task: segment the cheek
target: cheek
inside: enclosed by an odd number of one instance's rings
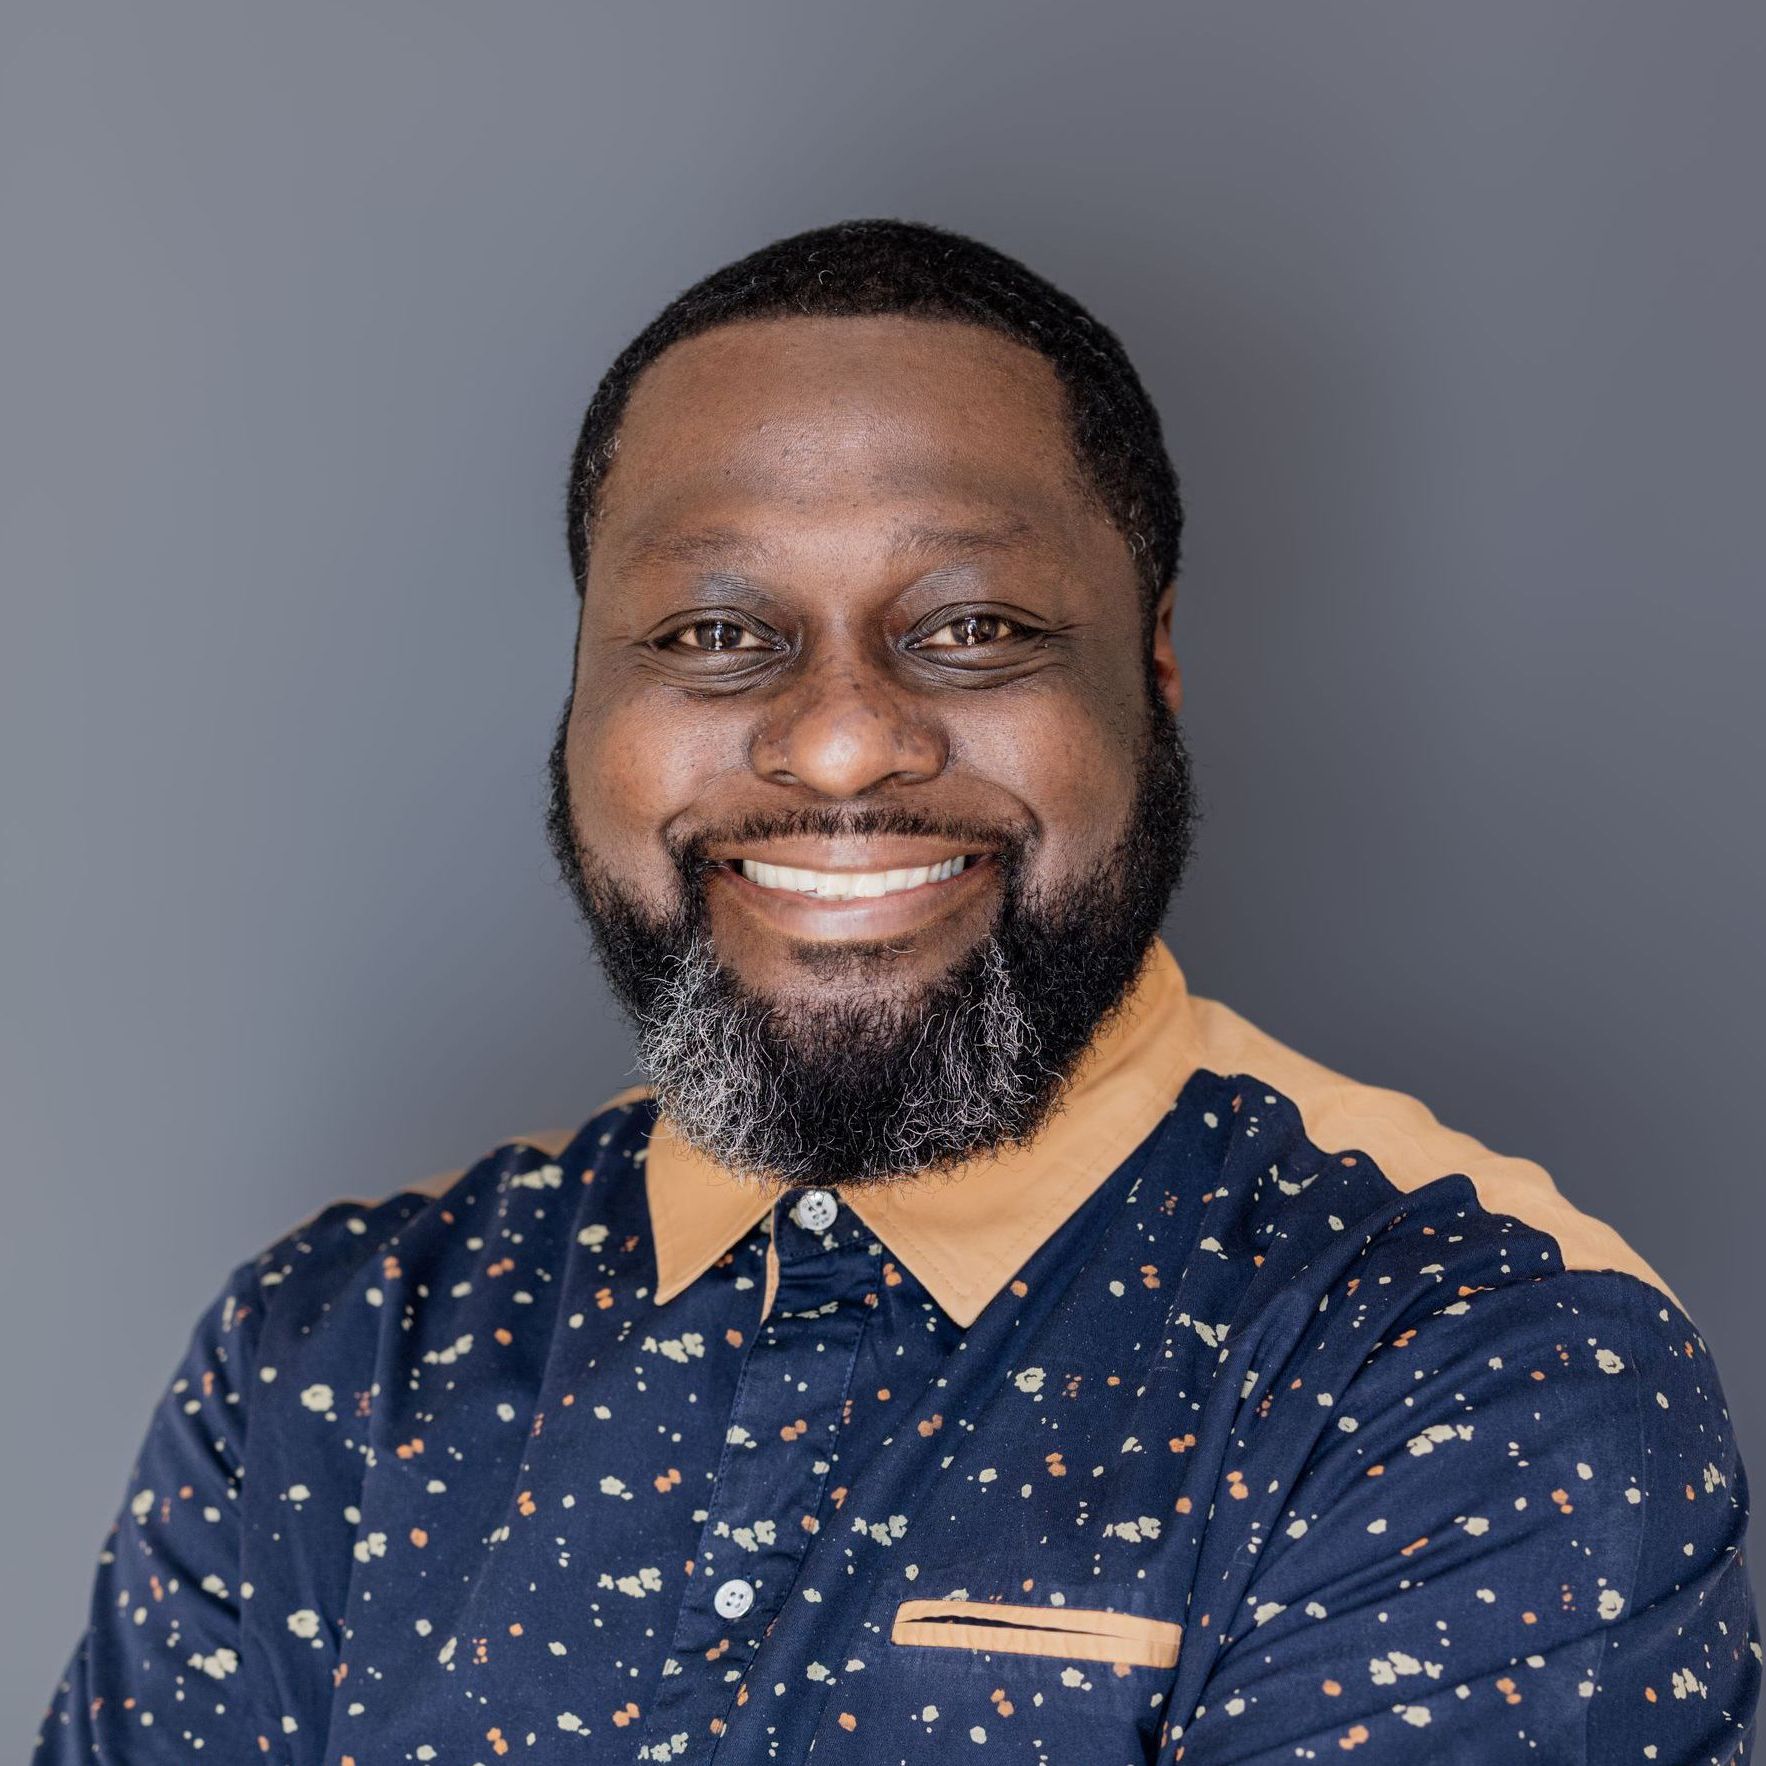
[[[653,710],[631,701],[604,702],[590,710],[579,700],[570,722],[565,753],[578,834],[589,851],[623,881],[655,890],[671,888],[676,874],[662,840],[674,817],[697,796],[709,757],[688,732],[668,730]]]
[[[1040,831],[1027,873],[1032,887],[1046,887],[1082,874],[1103,860],[1122,833],[1132,807],[1135,779],[1135,732],[1127,720],[1075,699],[1037,704],[1025,714],[977,729],[969,748],[975,768],[1003,786],[1032,812]]]

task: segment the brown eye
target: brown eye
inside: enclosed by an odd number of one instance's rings
[[[698,621],[676,632],[670,641],[686,649],[707,652],[721,652],[765,647],[756,635],[733,620],[713,618]]]
[[[975,648],[995,643],[1020,631],[1018,626],[999,615],[984,613],[964,614],[946,623],[922,640],[922,646],[927,648],[950,649]]]

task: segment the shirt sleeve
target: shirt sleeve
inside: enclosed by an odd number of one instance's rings
[[[262,1758],[265,1747],[249,1709],[247,1676],[241,1673],[241,1602],[250,1591],[241,1584],[239,1500],[245,1461],[246,1418],[264,1300],[254,1265],[240,1269],[201,1319],[169,1387],[154,1411],[121,1510],[99,1557],[87,1626],[47,1713],[34,1758],[37,1766],[71,1766],[75,1762],[151,1762],[199,1757],[228,1762]]]
[[[1172,1712],[1164,1761],[1203,1766],[1351,1757],[1368,1762],[1737,1762],[1747,1757],[1760,1676],[1760,1643],[1743,1558],[1746,1486],[1714,1368],[1694,1329],[1666,1297],[1629,1276],[1578,1272],[1458,1296],[1374,1347],[1320,1429],[1227,1626],[1193,1711]]]

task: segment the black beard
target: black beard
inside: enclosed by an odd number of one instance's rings
[[[1189,859],[1197,812],[1190,761],[1178,725],[1163,701],[1155,699],[1127,826],[1108,860],[1088,876],[1033,900],[1025,890],[1023,837],[1000,848],[997,831],[982,831],[1001,871],[1001,906],[991,932],[941,980],[907,1003],[853,998],[784,1007],[750,990],[714,956],[704,895],[703,837],[673,854],[682,878],[682,906],[660,919],[598,866],[582,846],[570,806],[565,760],[568,701],[550,755],[547,831],[560,870],[590,931],[612,989],[637,1032],[638,1053],[662,1112],[685,1140],[730,1169],[795,1185],[849,1185],[897,1179],[1031,1139],[1052,1114],[1083,1050],[1130,989]],[[953,834],[960,841],[974,831],[900,807],[827,808],[749,822],[725,840],[812,834]]]

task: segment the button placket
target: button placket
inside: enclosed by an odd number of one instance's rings
[[[772,1225],[779,1272],[772,1304],[745,1358],[726,1428],[725,1446],[662,1677],[657,1684],[645,1727],[652,1758],[683,1735],[695,1752],[714,1739],[713,1723],[726,1718],[739,1684],[791,1589],[823,1519],[820,1513],[841,1416],[880,1274],[880,1251],[851,1211],[841,1210],[831,1193],[791,1192],[774,1207]],[[798,1214],[806,1197],[820,1193],[834,1207],[834,1216],[819,1233],[803,1224]]]

